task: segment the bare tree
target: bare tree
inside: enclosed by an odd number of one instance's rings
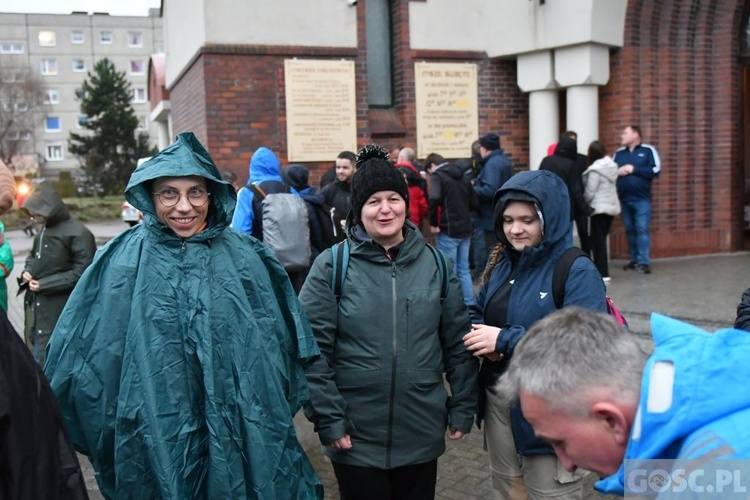
[[[0,67],[0,160],[12,168],[21,155],[32,155],[36,153],[36,135],[42,122],[45,110],[45,87],[40,77],[33,73],[27,67],[13,66]]]

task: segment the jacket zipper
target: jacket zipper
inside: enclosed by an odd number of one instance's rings
[[[397,338],[397,315],[396,274],[395,262],[391,262],[392,272],[391,271],[392,279],[392,356],[391,379],[388,425],[388,435],[386,451],[386,459],[385,468],[390,469],[393,436],[394,404],[396,385],[397,357],[397,349],[398,345]]]

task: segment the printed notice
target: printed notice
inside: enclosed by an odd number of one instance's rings
[[[285,60],[285,78],[288,160],[294,162],[333,161],[340,152],[345,150],[357,151],[355,72],[354,61],[308,60]]]
[[[464,158],[470,155],[472,143],[478,139],[478,125],[477,68],[475,64],[439,63],[415,63],[415,87],[418,158],[424,158],[431,153],[437,153],[446,158]]]

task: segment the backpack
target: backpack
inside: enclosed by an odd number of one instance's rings
[[[348,239],[336,244],[332,248],[332,255],[333,279],[331,287],[338,303],[341,297],[348,267],[349,259],[349,246]],[[432,253],[438,268],[441,280],[441,291],[440,298],[441,304],[447,296],[448,288],[448,268],[443,254],[429,243],[425,243]]]
[[[329,248],[337,241],[338,233],[343,230],[339,228],[337,232],[335,219],[334,218],[334,209],[326,204],[320,205],[321,204],[310,203],[320,228],[322,244],[324,245],[322,249]]]
[[[298,196],[290,193],[275,193],[267,195],[263,189],[256,185],[252,185],[252,189],[261,197],[262,215],[263,242],[271,249],[286,271],[291,272],[307,269],[310,265],[311,255],[309,221],[307,208],[304,200]]]
[[[560,256],[555,264],[553,275],[552,288],[555,305],[559,309],[563,307],[564,302],[565,284],[572,264],[577,258],[582,257],[590,258],[579,247],[570,247]],[[629,328],[628,322],[616,306],[610,297],[605,296],[608,314],[613,317],[618,324],[626,328]]]

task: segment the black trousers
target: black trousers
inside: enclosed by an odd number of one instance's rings
[[[608,263],[607,238],[614,217],[605,214],[592,215],[591,220],[589,242],[595,265],[602,277],[609,277]]]
[[[580,247],[582,251],[591,256],[591,251],[592,249],[590,240],[589,229],[589,218],[586,214],[578,213],[574,219],[580,243]]]
[[[391,469],[381,469],[349,465],[333,462],[333,467],[338,483],[341,500],[434,500],[437,474],[437,459],[429,462]]]

